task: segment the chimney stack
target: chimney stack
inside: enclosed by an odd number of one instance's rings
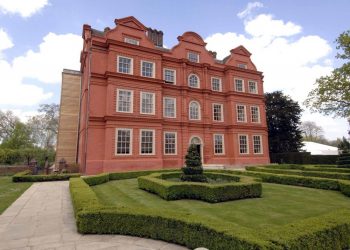
[[[150,39],[155,45],[155,46],[162,47],[163,47],[163,32],[161,31],[155,30],[157,29],[148,28],[147,30],[147,34]]]

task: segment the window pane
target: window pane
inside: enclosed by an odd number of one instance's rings
[[[212,78],[212,90],[215,91],[221,91],[221,80],[218,78]]]
[[[189,86],[194,88],[198,88],[199,86],[199,80],[197,76],[195,75],[190,75],[189,80]]]
[[[120,57],[119,58],[118,72],[122,73],[126,73],[130,74],[131,72],[131,60],[130,58]]]
[[[164,117],[174,118],[176,117],[175,112],[175,98],[164,98],[164,105],[163,103],[164,107],[163,107],[164,109]]]
[[[237,105],[237,121],[240,122],[244,122],[246,121],[245,114],[245,106],[243,105]]]
[[[190,105],[190,119],[193,120],[198,120],[200,119],[199,112],[200,112],[199,109],[199,104],[195,102],[191,102]]]
[[[146,131],[142,130],[141,133],[141,154],[153,154],[153,131]]]
[[[260,121],[260,118],[259,107],[255,106],[252,106],[251,109],[251,121],[257,123],[261,122]]]
[[[173,70],[165,69],[164,72],[164,78],[165,82],[172,83],[176,82],[175,81],[175,71]]]
[[[152,93],[148,93],[142,92],[142,102],[141,113],[152,114],[154,113],[154,94]]]
[[[248,86],[249,84],[249,93],[252,93],[256,94],[257,92],[257,83],[253,81],[249,81]]]
[[[131,91],[123,90],[119,90],[118,93],[118,107],[117,111],[122,112],[131,112],[132,102],[132,93]]]
[[[168,132],[169,133],[165,133],[164,144],[164,150],[165,154],[176,154],[176,133],[172,133]]]
[[[117,143],[116,148],[117,146],[116,153],[119,154],[130,154],[131,152],[131,146],[130,148],[131,142],[131,131],[129,130],[117,130]]]
[[[153,77],[153,63],[149,62],[142,62],[142,76],[147,77]]]
[[[189,61],[194,62],[199,62],[199,54],[193,52],[189,52],[188,55],[188,57]]]
[[[243,84],[243,80],[241,79],[235,79],[235,90],[239,92],[243,92],[244,90]]]
[[[241,154],[247,154],[248,152],[247,136],[243,135],[240,135],[239,138],[239,149]]]
[[[254,152],[256,154],[258,154],[262,153],[261,140],[261,136],[253,136],[253,140]]]
[[[223,154],[223,135],[214,135],[214,150],[215,154]]]
[[[220,121],[224,120],[222,118],[222,105],[220,104],[214,104],[213,107],[213,120],[216,121]]]

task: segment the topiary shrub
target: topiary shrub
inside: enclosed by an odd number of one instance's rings
[[[350,168],[350,153],[348,151],[344,151],[339,157],[337,161],[337,167],[342,168]]]
[[[185,162],[186,166],[182,168],[183,175],[182,173],[181,178],[182,181],[201,182],[208,182],[207,178],[203,173],[203,169],[200,155],[197,150],[196,145],[192,144],[191,144],[188,149],[187,154],[185,157]]]

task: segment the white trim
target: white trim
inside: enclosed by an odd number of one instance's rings
[[[155,115],[155,105],[156,101],[155,98],[155,94],[154,92],[150,92],[140,91],[140,114],[151,115]],[[142,103],[143,97],[142,99],[142,94],[150,94],[154,97],[152,98],[153,102],[153,108],[151,113],[146,113],[142,112]]]
[[[139,154],[142,155],[155,155],[155,130],[153,129],[140,129],[139,132]],[[152,143],[153,141],[152,146],[152,153],[150,154],[145,153],[141,153],[142,149],[141,147],[142,139],[142,131],[152,131],[153,134]]]
[[[117,71],[118,73],[127,74],[133,75],[133,58],[125,56],[118,55],[117,58]],[[119,58],[124,58],[131,59],[130,66],[130,71],[129,73],[121,72],[119,70]]]
[[[164,96],[163,99],[163,117],[172,119],[176,119],[177,116],[176,101],[177,98],[176,97],[172,97]],[[173,99],[174,101],[174,117],[166,116],[165,113],[165,99]]]
[[[200,79],[198,75],[194,73],[192,73],[188,75],[187,82],[187,86],[191,88],[194,88],[199,89],[200,87]],[[198,86],[196,87],[194,87],[190,86],[190,78],[192,75],[197,77],[198,82]]]
[[[133,147],[133,129],[127,128],[116,128],[115,131],[115,149],[114,156],[125,156],[132,155]],[[130,131],[130,153],[128,154],[118,154],[117,152],[118,136],[118,131],[121,130],[125,130]]]
[[[173,85],[176,85],[176,69],[164,68],[163,69],[163,79],[165,82],[165,83]],[[165,81],[165,70],[173,71],[174,73],[174,82]]]
[[[237,79],[235,76],[234,81],[234,91],[239,92],[245,92],[245,86],[244,79],[240,78],[237,77]],[[236,80],[241,80],[242,82],[242,91],[238,91],[236,87]]]
[[[140,62],[140,76],[150,78],[155,78],[155,69],[156,65],[155,62],[152,61],[142,60]],[[147,76],[143,76],[142,68],[143,64],[143,62],[149,63],[153,64],[152,69],[152,75],[151,77]]]
[[[214,155],[225,155],[225,143],[224,134],[216,133],[214,134],[213,135],[213,149]],[[218,135],[222,136],[222,146],[223,152],[221,153],[216,153],[215,150],[215,136]]]
[[[124,37],[124,42],[130,44],[135,45],[139,45],[140,41],[137,39],[129,37]],[[131,41],[135,41],[135,43],[133,42]]]
[[[248,80],[248,92],[252,94],[258,94],[258,86],[257,81],[253,80]],[[251,92],[250,89],[250,85],[251,81],[253,83],[255,83],[255,92]]]
[[[258,155],[262,155],[264,151],[263,148],[262,135],[253,134],[252,137],[253,152],[253,154]],[[260,146],[261,152],[259,153],[255,153],[254,150],[254,136],[260,137]]]
[[[212,77],[211,78],[211,90],[217,92],[222,92],[222,79],[223,78],[214,76]],[[213,87],[213,79],[219,79],[219,90],[214,90]]]
[[[237,122],[244,123],[248,122],[247,121],[247,118],[246,105],[242,104],[236,104],[236,118]],[[238,114],[238,106],[243,106],[244,108],[244,121],[241,121],[237,118],[239,117]]]
[[[163,136],[163,154],[166,155],[177,155],[177,145],[178,147],[177,140],[177,132],[173,131],[164,131]],[[175,153],[166,153],[165,150],[165,134],[168,134],[166,133],[171,134],[169,133],[175,134]]]
[[[252,105],[254,106],[250,106],[250,110],[251,122],[253,123],[257,123],[255,124],[261,123],[261,121],[260,117],[261,119],[260,114],[260,107],[256,105]],[[253,108],[255,107],[257,108],[258,116],[258,121],[253,121],[252,117],[253,119],[252,112],[252,108]]]
[[[250,152],[249,147],[249,138],[248,134],[238,134],[238,153],[241,155],[249,155],[249,150]],[[247,148],[247,153],[241,153],[240,150],[240,136],[246,136]]]
[[[190,102],[188,106],[188,119],[191,120],[197,121],[201,120],[201,106],[199,102],[197,101],[190,101]],[[198,109],[198,119],[191,119],[190,110],[191,103],[197,103],[199,108]]]
[[[200,59],[200,54],[197,52],[192,51],[188,51],[187,54],[187,59],[191,62],[199,63]],[[191,53],[192,54],[196,54],[197,56],[197,61],[191,61],[190,58],[189,54]]]
[[[224,110],[224,105],[220,103],[212,103],[212,121],[215,122],[224,122],[224,115],[223,108]],[[214,117],[214,105],[220,105],[221,107],[221,120],[215,120]]]
[[[239,63],[238,62],[237,67],[244,69],[247,69],[247,64],[245,63]]]
[[[133,113],[133,104],[134,104],[133,100],[134,92],[133,90],[123,89],[117,89],[116,104],[116,112],[125,113]],[[131,100],[130,111],[119,111],[119,92],[122,91],[126,91],[131,92]]]

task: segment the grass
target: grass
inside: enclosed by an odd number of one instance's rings
[[[218,221],[227,221],[231,222],[233,226],[242,226],[255,229],[263,229],[267,227],[272,229],[299,220],[324,214],[339,208],[350,208],[350,199],[338,192],[283,185],[263,183],[263,194],[262,198],[249,199],[212,204],[200,201],[190,200],[166,201],[156,195],[147,192],[139,189],[137,185],[137,179],[129,179],[127,180],[111,181],[107,183],[92,187],[103,204],[108,205],[139,207],[145,207],[156,210],[168,210],[183,212],[191,214],[196,214],[201,217],[214,219]]]
[[[26,190],[31,186],[31,183],[13,183],[12,181],[12,177],[8,176],[0,176],[0,215]]]

